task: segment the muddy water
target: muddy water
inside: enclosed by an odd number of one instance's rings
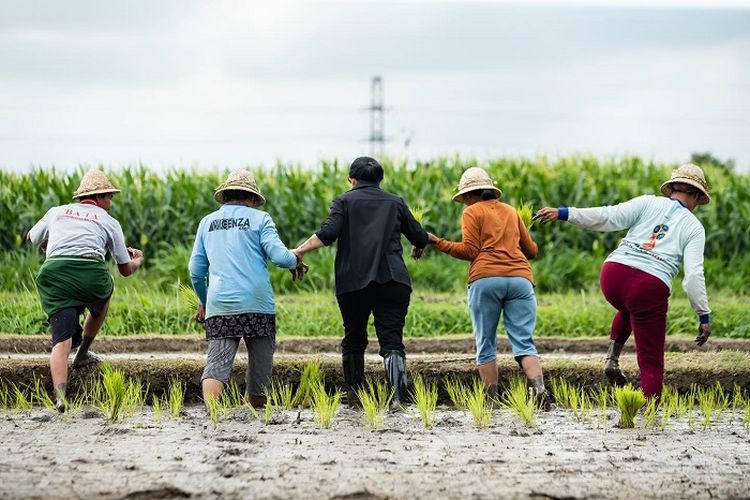
[[[287,497],[302,498],[415,498],[587,498],[606,497],[719,498],[748,496],[750,489],[750,432],[741,426],[740,415],[723,414],[722,421],[706,430],[690,428],[685,420],[673,421],[665,431],[616,428],[616,411],[582,422],[567,411],[558,410],[541,415],[536,431],[523,426],[505,409],[496,414],[489,429],[476,429],[467,413],[440,408],[434,429],[424,430],[414,408],[387,416],[383,428],[373,431],[363,426],[361,413],[342,407],[330,430],[319,430],[309,410],[276,413],[267,427],[242,409],[223,417],[215,428],[200,407],[190,407],[181,418],[156,423],[150,409],[109,426],[93,409],[66,419],[37,409],[30,415],[2,415],[0,422],[0,498],[176,498],[183,497],[210,498]]]

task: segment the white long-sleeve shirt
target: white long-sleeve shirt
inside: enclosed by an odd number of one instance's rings
[[[617,205],[591,208],[567,208],[567,219],[571,224],[584,228],[603,232],[628,229],[627,234],[618,247],[607,257],[606,262],[616,262],[639,269],[660,279],[671,289],[673,279],[677,275],[681,262],[684,268],[684,279],[682,284],[692,307],[703,320],[707,320],[710,311],[706,290],[703,264],[704,260],[705,230],[695,215],[678,201],[670,198],[644,195]],[[564,210],[560,217],[566,219]]]

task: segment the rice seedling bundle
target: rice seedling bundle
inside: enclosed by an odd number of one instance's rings
[[[438,395],[437,386],[433,383],[426,382],[421,375],[416,375],[413,380],[413,390],[412,395],[418,411],[421,421],[425,428],[432,428],[434,425]]]
[[[50,412],[54,414],[58,413],[55,402],[49,394],[41,380],[35,377],[34,378],[34,385],[32,395],[32,400],[43,407]]]
[[[456,409],[467,409],[467,402],[469,395],[469,388],[455,377],[444,378],[444,386],[449,397],[452,403]]]
[[[504,405],[518,415],[522,421],[529,427],[536,427],[536,421],[538,410],[533,400],[529,395],[525,380],[519,377],[514,376],[509,381],[509,385],[504,400]]]
[[[11,383],[11,390],[13,398],[12,408],[14,414],[24,413],[22,412],[30,413],[33,407],[32,402],[27,396],[24,390],[19,387],[18,385]]]
[[[614,399],[620,411],[620,428],[634,428],[635,423],[634,420],[638,412],[646,403],[646,399],[642,392],[633,388],[630,384],[623,387],[617,387],[613,389]]]
[[[284,383],[279,380],[277,380],[272,383],[270,394],[266,397],[271,401],[273,406],[283,410],[290,409],[294,406],[294,402],[295,396],[292,384],[288,383]]]
[[[333,395],[329,395],[325,389],[325,385],[322,381],[318,386],[313,389],[312,407],[315,413],[315,418],[321,428],[329,429],[334,418],[338,410],[343,392],[337,390]]]
[[[300,377],[300,381],[294,399],[294,406],[310,407],[312,403],[313,395],[315,389],[320,386],[324,379],[321,362],[318,360],[313,360],[306,363],[303,368]]]
[[[362,405],[363,411],[368,427],[372,429],[377,429],[382,425],[386,413],[389,407],[394,392],[385,382],[368,378],[365,386],[357,391],[357,395]]]
[[[164,408],[163,404],[160,398],[156,394],[152,394],[152,407],[154,415],[154,419],[157,424],[160,424],[163,416]]]
[[[184,403],[185,387],[182,381],[177,377],[171,377],[167,393],[167,400],[169,412],[172,417],[176,418],[180,416]]]
[[[98,395],[98,400],[95,404],[104,413],[107,420],[110,424],[120,419],[123,408],[128,402],[128,397],[129,387],[123,371],[119,369],[113,368],[110,364],[105,362],[102,367],[101,390]]]
[[[487,396],[484,384],[481,380],[475,379],[471,387],[466,396],[466,407],[471,414],[477,427],[482,429],[488,427],[492,419],[493,413],[493,403]]]

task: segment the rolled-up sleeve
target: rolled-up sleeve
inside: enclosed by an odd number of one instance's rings
[[[315,234],[321,241],[324,245],[328,246],[334,243],[338,238],[343,230],[345,217],[344,212],[343,201],[339,198],[335,198],[333,202],[328,216],[320,228]]]
[[[261,244],[266,255],[274,265],[281,268],[292,269],[297,266],[297,258],[282,242],[279,237],[275,224],[270,215],[266,214],[261,227],[260,238]]]
[[[203,240],[203,223],[200,223],[189,262],[189,268],[191,283],[196,294],[201,304],[206,304],[207,296],[207,284],[206,280],[209,268],[209,264]]]

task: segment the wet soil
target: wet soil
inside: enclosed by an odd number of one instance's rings
[[[105,353],[181,352],[205,352],[206,344],[202,336],[145,336],[111,337],[101,336],[95,340],[97,351]],[[464,353],[471,354],[475,352],[475,345],[473,336],[443,336],[431,338],[405,338],[407,353],[418,354]],[[604,337],[565,338],[540,336],[535,339],[538,350],[543,353],[567,352],[572,353],[601,353],[606,351],[609,340]],[[730,350],[750,352],[750,339],[712,339],[701,348],[696,348],[693,337],[683,336],[672,336],[667,338],[665,349],[669,352],[709,352]],[[340,352],[340,337],[279,337],[277,341],[277,352],[303,354]],[[45,336],[0,335],[0,353],[11,353],[28,354],[49,352],[50,347],[49,339]],[[378,347],[376,339],[372,339],[368,347],[368,353],[377,355]],[[507,342],[501,340],[498,344],[498,352],[503,353],[511,352]],[[627,342],[623,352],[630,353],[634,352],[634,342]]]
[[[710,429],[691,429],[685,421],[672,421],[665,431],[616,428],[617,415],[614,410],[585,422],[576,420],[570,412],[557,410],[540,415],[537,430],[526,427],[506,410],[497,413],[488,429],[476,429],[469,414],[439,407],[434,429],[424,429],[414,408],[386,416],[383,428],[374,431],[364,427],[361,413],[342,407],[330,430],[319,429],[309,410],[277,412],[268,427],[240,408],[213,427],[201,407],[189,407],[181,418],[156,423],[152,412],[147,408],[117,424],[106,424],[102,416],[90,410],[75,416],[52,416],[39,408],[28,415],[0,414],[0,498],[307,498],[624,498],[745,498],[750,490],[750,433],[739,421],[739,416],[726,413]]]

